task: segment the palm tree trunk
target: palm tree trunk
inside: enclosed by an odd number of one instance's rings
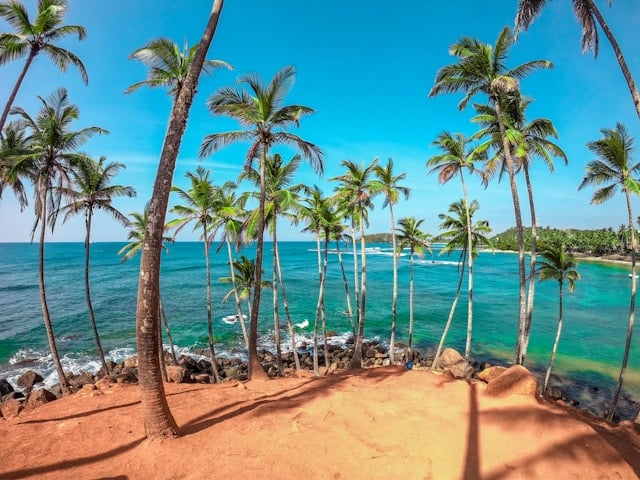
[[[177,157],[200,73],[209,47],[213,38],[223,4],[223,0],[214,0],[205,30],[184,83],[178,94],[173,106],[159,162],[152,196],[149,205],[149,219],[143,242],[140,270],[136,314],[136,337],[139,365],[138,369],[142,408],[146,435],[150,438],[177,436],[177,425],[171,413],[166,399],[158,361],[157,331],[160,327],[158,320],[160,264],[167,206]]]
[[[322,285],[322,297],[321,310],[322,320],[323,348],[324,352],[325,366],[328,371],[330,365],[329,360],[329,354],[327,340],[327,333],[326,314],[324,296],[324,291],[326,282],[328,266],[328,251],[330,239],[330,235],[328,229],[325,233],[323,266]]]
[[[621,391],[627,367],[631,345],[634,322],[636,289],[637,288],[636,273],[636,245],[635,230],[633,226],[633,222],[630,198],[629,192],[625,190],[625,194],[627,206],[629,226],[631,230],[631,254],[632,262],[631,285],[630,311],[624,353],[617,386],[613,396],[612,403],[607,416],[608,421],[612,421]]]
[[[352,252],[353,258],[354,280],[354,294],[356,302],[356,319],[360,319],[360,294],[359,289],[358,262],[355,221],[352,216]],[[354,341],[357,334],[357,327],[354,331]]]
[[[352,332],[355,338],[356,331],[351,303],[347,277],[346,278],[346,274],[342,257],[342,253],[340,247],[340,240],[336,238],[336,248],[339,262],[343,279],[346,297],[347,309],[347,313],[351,324]]]
[[[461,168],[459,169],[463,191],[465,207],[467,238],[467,246],[466,246],[468,261],[468,310],[467,331],[465,349],[465,374],[469,371],[472,339],[473,323],[473,242],[470,211],[466,186]]]
[[[210,261],[208,233],[207,228],[208,226],[206,221],[202,223],[203,233],[203,238],[206,273],[206,285],[207,307],[207,320],[208,342],[209,352],[214,383],[220,383],[220,378],[218,372],[218,366],[215,351],[213,326],[212,313],[211,273],[211,266]]]
[[[278,244],[274,240],[274,246],[273,244],[275,258],[277,267],[277,271],[280,284],[280,288],[282,295],[283,304],[287,321],[287,325],[290,337],[292,352],[293,354],[296,372],[297,372],[301,369],[293,325],[291,318],[284,280],[281,267]]]
[[[158,345],[158,358],[163,382],[168,382],[168,377],[166,369],[166,365],[164,355],[163,343],[162,338],[162,329],[158,327],[158,333],[157,337]],[[161,315],[160,309],[158,314]]]
[[[628,86],[638,117],[640,118],[640,95],[638,91],[633,78],[627,64],[620,47],[608,25],[593,0],[588,0],[591,9],[608,39],[614,51],[615,55]]]
[[[397,243],[395,229],[395,223],[392,202],[389,202],[389,206],[392,238],[393,260],[393,282],[392,305],[392,313],[391,332],[389,346],[389,359],[392,366],[395,362],[395,344],[397,324],[397,309],[398,287],[398,255],[396,251]]]
[[[175,348],[168,321],[166,314],[161,297],[160,297],[159,301],[159,305],[160,311],[167,336],[169,343],[173,361],[176,366],[178,363],[177,357],[175,352]]]
[[[316,234],[317,259],[319,276],[319,283],[318,298],[314,322],[314,330],[313,341],[314,345],[313,350],[313,361],[314,375],[319,376],[318,332],[320,320],[320,314],[323,291],[321,255],[320,230]]]
[[[46,297],[46,293],[44,271],[44,252],[47,211],[46,202],[47,194],[46,189],[41,199],[42,211],[39,245],[39,288],[41,304],[46,333],[52,357],[58,376],[63,396],[71,393],[60,359],[56,344]]]
[[[4,108],[2,115],[0,118],[0,139],[2,139],[2,132],[12,106],[25,76],[32,62],[37,54],[37,51],[32,48],[29,54],[18,78]]]
[[[90,238],[91,230],[92,210],[88,209],[86,213],[85,226],[86,224],[85,249],[85,291],[88,310],[96,344],[104,372],[108,376],[111,374],[105,359],[104,353],[96,323],[91,297],[89,280],[90,276]]]
[[[350,365],[350,368],[362,368],[362,356],[364,333],[366,302],[366,242],[364,236],[364,229],[362,215],[361,213],[359,216],[359,229],[360,237],[361,259],[360,295],[360,299],[358,315],[358,330],[355,341],[354,352]]]
[[[524,231],[522,223],[522,219],[513,162],[504,124],[502,113],[498,96],[493,96],[493,101],[500,130],[503,143],[503,148],[509,179],[514,207],[518,244],[518,260],[519,294],[518,338],[516,343],[514,363],[523,365],[525,359],[522,353],[524,342],[526,319],[526,286],[525,263],[525,250]]]
[[[535,294],[535,279],[537,259],[537,219],[532,189],[527,161],[524,161],[523,166],[524,174],[527,188],[531,220],[531,240],[530,263],[529,286],[527,301],[527,314],[524,335],[524,342],[522,348],[522,357],[526,358],[532,322]]]
[[[414,252],[411,248],[410,257],[410,272],[409,295],[409,306],[410,310],[409,315],[409,332],[408,349],[410,356],[409,361],[413,361],[413,356],[412,345],[414,326]]]
[[[276,228],[277,216],[274,218],[273,229],[273,236],[272,253],[273,257],[272,264],[273,315],[274,319],[274,325],[275,333],[274,333],[276,348],[276,362],[279,375],[282,377],[284,376],[284,369],[282,361],[282,354],[281,343],[280,326],[278,304],[278,286],[277,263],[277,256],[276,252],[277,238]]]
[[[240,297],[238,293],[237,284],[234,266],[234,261],[230,242],[227,237],[226,242],[228,255],[232,282],[235,302],[236,304],[236,309],[246,347],[248,350],[249,341],[241,305],[241,301]]]
[[[556,335],[553,346],[551,354],[549,363],[546,372],[542,392],[543,397],[546,393],[551,373],[557,350],[562,330],[563,322],[563,282],[561,278],[559,281],[559,310],[558,325]]]

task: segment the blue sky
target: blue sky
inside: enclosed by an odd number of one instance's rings
[[[228,61],[235,71],[220,71],[201,80],[181,149],[173,184],[188,188],[184,174],[200,165],[211,169],[215,183],[236,179],[244,161],[245,145],[230,147],[202,161],[196,153],[205,134],[239,128],[234,121],[209,114],[204,103],[221,86],[229,86],[244,73],[257,73],[266,80],[285,65],[295,65],[298,76],[286,102],[304,104],[316,110],[295,133],[321,147],[326,154],[324,178],[317,177],[308,166],[300,170],[297,181],[317,185],[328,195],[335,185],[327,179],[342,173],[340,162],[345,159],[368,163],[377,156],[382,163],[393,157],[397,172],[406,172],[412,198],[396,205],[396,218],[410,215],[425,219],[424,230],[437,233],[438,216],[463,195],[457,180],[441,186],[434,175],[427,175],[426,160],[439,152],[430,144],[442,130],[473,134],[472,109],[457,111],[460,94],[427,98],[438,69],[456,60],[448,54],[448,47],[462,36],[471,36],[493,44],[503,26],[512,26],[517,2],[463,1],[438,2],[404,1],[390,7],[388,1],[362,0],[313,2],[286,0],[227,0],[208,57]],[[101,126],[111,134],[91,139],[82,149],[91,155],[127,164],[116,183],[134,186],[139,193],[136,199],[116,199],[115,206],[125,213],[142,210],[151,192],[171,104],[165,90],[142,89],[128,96],[122,93],[128,86],[146,77],[143,65],[126,57],[154,37],[165,36],[180,44],[198,42],[210,9],[210,1],[112,0],[105,2],[70,1],[67,23],[84,25],[88,34],[85,40],[70,39],[63,44],[84,60],[91,82],[84,87],[75,68],[61,74],[44,56],[37,57],[14,103],[35,114],[38,108],[37,95],[47,97],[58,87],[68,88],[70,101],[80,107],[80,118],[73,127]],[[551,118],[560,134],[557,142],[568,155],[569,165],[557,164],[553,175],[540,163],[533,166],[532,179],[540,225],[562,228],[616,228],[627,220],[622,193],[604,205],[590,206],[591,190],[577,191],[586,163],[594,158],[584,144],[601,137],[600,130],[622,122],[638,138],[639,123],[625,83],[608,42],[602,34],[599,58],[580,52],[580,30],[567,0],[550,2],[544,12],[511,49],[509,66],[536,59],[552,60],[555,69],[535,72],[521,83],[522,93],[534,99],[528,116]],[[634,36],[640,26],[640,3],[597,1],[622,48],[633,75],[640,81],[640,46]],[[488,219],[495,234],[515,224],[508,181],[493,183],[485,190],[477,178],[470,179],[470,197],[481,203],[477,219]],[[0,203],[1,242],[29,241],[33,217],[31,205],[21,214],[11,191],[6,191]],[[94,241],[125,241],[126,230],[100,212],[94,222]],[[84,222],[80,218],[58,225],[50,241],[82,241],[84,234]],[[0,99],[6,99],[23,63],[21,59],[0,67]],[[389,231],[389,216],[380,198],[370,216],[370,232]],[[309,239],[294,226],[282,225],[281,239]],[[179,240],[197,240],[189,229],[182,230]],[[524,215],[528,216],[524,186],[519,184]],[[25,5],[33,12],[35,0],[24,0]],[[0,31],[10,31],[10,26],[0,23]],[[179,200],[172,196],[170,206]]]

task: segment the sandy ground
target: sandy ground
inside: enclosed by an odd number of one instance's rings
[[[0,478],[75,479],[286,479],[459,479],[631,479],[640,477],[640,434],[629,424],[612,428],[602,421],[556,405],[540,404],[534,399],[520,395],[497,399],[486,395],[484,383],[471,384],[423,371],[409,371],[402,367],[386,367],[331,375],[317,379],[307,375],[267,381],[213,385],[166,384],[168,399],[181,431],[180,438],[158,441],[145,441],[138,387],[117,385],[90,394],[80,393],[21,414],[17,419],[0,420]]]

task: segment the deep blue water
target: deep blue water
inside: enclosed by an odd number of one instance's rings
[[[574,293],[564,295],[564,329],[551,383],[562,383],[582,404],[598,414],[609,401],[621,362],[628,319],[630,283],[627,266],[581,262],[578,268],[581,276]],[[37,359],[35,367],[47,376],[47,383],[57,380],[49,357],[39,298],[37,274],[38,244],[0,244],[0,376],[13,380],[24,368],[19,361]],[[99,368],[84,296],[84,249],[82,243],[50,243],[46,245],[45,275],[48,299],[54,329],[65,368],[76,371]],[[481,252],[476,260],[474,271],[474,331],[472,354],[475,358],[512,362],[517,328],[517,257],[510,253]],[[92,243],[91,284],[96,316],[103,344],[114,361],[135,353],[135,311],[139,257],[123,264],[117,255],[121,243]],[[161,283],[162,296],[176,345],[185,350],[206,346],[206,297],[204,259],[202,243],[173,243],[170,255],[163,255]],[[434,353],[454,296],[458,280],[457,255],[426,257],[415,264],[415,343],[425,353]],[[293,322],[308,320],[313,324],[318,290],[317,256],[314,242],[290,242],[280,244],[281,258]],[[388,342],[392,285],[392,259],[389,247],[374,244],[367,256],[368,265],[366,337]],[[537,283],[533,327],[526,366],[539,373],[545,369],[557,327],[558,301],[558,282]],[[231,286],[217,282],[219,277],[230,275],[225,248],[218,253],[211,249],[216,348],[221,355],[244,355],[241,327],[221,322],[222,317],[236,313],[234,302],[220,303]],[[330,254],[326,298],[328,328],[347,338],[350,329],[341,274],[335,253]],[[399,261],[398,341],[407,342],[409,308],[408,295],[409,258],[403,255]],[[623,395],[640,402],[640,341],[635,334]],[[466,281],[447,344],[463,351],[466,332]],[[268,348],[272,343],[273,326],[271,291],[264,290],[260,322],[261,344]],[[266,244],[264,279],[271,279],[270,243]],[[351,253],[343,254],[348,280],[354,279]],[[299,341],[311,338],[312,326],[299,331]],[[248,247],[242,253],[251,258],[255,251]]]

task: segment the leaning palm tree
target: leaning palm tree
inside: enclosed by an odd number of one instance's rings
[[[177,425],[168,406],[162,381],[157,340],[159,328],[158,317],[160,294],[159,287],[162,241],[164,234],[167,206],[176,162],[189,113],[205,58],[215,32],[224,0],[213,0],[207,23],[183,84],[174,100],[161,152],[152,195],[149,204],[149,221],[145,232],[140,269],[136,315],[136,338],[139,362],[138,370],[146,436],[150,438],[171,437],[177,435]]]
[[[98,210],[104,211],[121,224],[128,228],[129,224],[127,217],[112,205],[113,199],[122,196],[133,197],[137,194],[133,187],[120,185],[112,185],[111,182],[121,169],[125,168],[125,164],[114,162],[105,164],[106,158],[102,157],[97,161],[87,157],[71,170],[72,185],[63,187],[62,193],[68,199],[68,203],[60,208],[60,213],[64,214],[63,222],[80,213],[84,213],[85,223],[85,293],[90,321],[103,370],[106,375],[110,375],[109,367],[106,362],[95,318],[90,288],[90,264],[91,230],[94,213]]]
[[[392,264],[393,272],[392,307],[391,329],[389,347],[389,359],[392,366],[395,362],[395,345],[397,318],[398,274],[398,260],[395,223],[393,207],[398,201],[401,194],[407,200],[410,194],[410,189],[398,183],[406,178],[406,174],[395,175],[393,171],[393,160],[389,158],[386,166],[377,165],[374,171],[376,176],[380,182],[381,190],[384,196],[383,208],[389,205],[390,221],[390,225],[392,240],[393,260]]]
[[[594,0],[572,0],[573,9],[578,21],[582,25],[581,41],[583,53],[591,50],[596,58],[599,51],[599,38],[596,23],[600,25],[611,45],[630,92],[638,117],[640,117],[640,95],[620,47],[616,39],[597,6]],[[546,4],[546,0],[520,0],[515,20],[516,30],[527,30],[533,21],[539,14]]]
[[[1,133],[23,80],[33,61],[38,54],[43,53],[49,57],[54,64],[64,72],[70,63],[77,67],[85,84],[88,84],[88,75],[82,62],[74,53],[55,44],[69,35],[77,35],[79,40],[83,40],[86,36],[84,27],[76,25],[63,25],[67,10],[67,0],[38,0],[38,10],[32,24],[24,4],[16,0],[0,3],[0,17],[14,28],[15,33],[0,33],[0,65],[16,59],[26,57],[26,61],[12,90],[0,118],[0,131]]]
[[[437,366],[442,349],[452,322],[461,289],[465,267],[471,256],[477,256],[477,244],[482,243],[492,247],[492,241],[486,236],[491,230],[487,221],[483,220],[474,224],[466,218],[468,212],[472,219],[479,207],[479,203],[474,199],[468,207],[464,199],[450,205],[449,210],[450,215],[446,214],[438,214],[441,221],[440,228],[446,231],[440,235],[441,238],[448,239],[448,243],[442,248],[440,254],[447,253],[460,248],[460,278],[453,304],[432,364],[434,370]],[[465,350],[465,362],[467,369],[470,364],[470,359],[472,339],[472,316],[468,316]],[[471,223],[471,242],[468,241],[468,227]],[[473,278],[469,278],[469,282],[473,284]]]
[[[495,108],[505,155],[505,160],[512,194],[518,239],[519,297],[518,337],[515,350],[515,362],[521,365],[524,361],[521,352],[524,341],[524,333],[526,321],[526,287],[524,231],[515,175],[514,161],[509,146],[501,105],[501,99],[504,95],[513,94],[519,91],[519,81],[537,68],[552,68],[552,63],[546,60],[534,60],[510,69],[505,64],[509,49],[515,42],[510,28],[506,27],[499,34],[494,46],[485,44],[474,38],[464,37],[450,47],[450,53],[459,59],[458,62],[441,68],[437,73],[435,83],[429,94],[430,97],[443,93],[452,93],[463,92],[464,96],[458,105],[460,110],[464,109],[472,97],[479,93],[485,93]]]
[[[408,343],[409,361],[413,361],[412,343],[414,328],[414,257],[416,253],[421,259],[424,255],[425,250],[431,252],[430,241],[430,235],[423,232],[420,228],[425,219],[416,220],[415,217],[406,217],[399,220],[396,230],[398,235],[397,255],[401,253],[403,249],[408,248],[410,264],[409,289],[409,339]]]
[[[558,325],[556,334],[548,366],[546,372],[542,392],[543,397],[546,393],[562,330],[563,322],[563,291],[565,279],[567,282],[569,292],[573,292],[575,287],[575,282],[580,279],[579,274],[576,269],[577,263],[574,256],[566,252],[564,245],[560,244],[558,245],[547,245],[542,247],[540,252],[543,258],[539,265],[538,272],[540,281],[549,280],[554,280],[558,281],[559,291],[559,302]]]
[[[250,318],[249,347],[249,378],[266,377],[257,356],[258,322],[259,317],[264,246],[266,188],[266,162],[272,147],[276,145],[288,145],[299,151],[303,158],[309,160],[316,173],[323,173],[323,154],[319,147],[290,132],[290,127],[298,126],[301,118],[314,112],[311,108],[300,105],[284,105],[284,99],[295,78],[295,69],[290,66],[279,70],[267,85],[257,75],[248,75],[240,78],[236,88],[224,88],[213,94],[206,104],[212,113],[223,115],[236,119],[247,129],[227,132],[210,134],[205,137],[200,148],[200,157],[206,157],[226,146],[238,142],[249,141],[250,145],[246,157],[245,167],[249,168],[255,159],[259,160],[260,190],[258,210],[255,284]]]
[[[351,212],[352,223],[357,224],[360,241],[361,257],[360,278],[359,282],[360,290],[358,309],[358,328],[355,340],[354,353],[351,360],[350,368],[362,368],[362,353],[366,312],[366,274],[367,270],[366,259],[366,242],[364,232],[368,217],[368,210],[373,208],[373,197],[383,189],[380,183],[377,179],[372,178],[377,164],[377,157],[367,166],[348,160],[342,160],[341,165],[347,169],[347,173],[330,179],[341,183],[336,187],[335,196],[341,208]]]
[[[636,275],[636,240],[631,203],[631,194],[640,195],[640,162],[633,164],[634,140],[623,125],[618,123],[615,129],[602,129],[603,139],[587,143],[587,147],[599,158],[589,162],[586,167],[586,174],[578,189],[593,185],[597,187],[603,186],[595,191],[591,200],[591,204],[600,204],[610,199],[620,187],[625,196],[628,218],[628,225],[631,235],[631,256],[632,262],[630,312],[624,353],[618,382],[608,414],[608,419],[612,421],[623,383],[628,361],[634,323],[635,301],[637,284]]]
[[[32,242],[39,226],[39,289],[44,321],[50,348],[63,393],[69,393],[67,381],[59,357],[52,325],[46,295],[44,262],[47,225],[53,231],[56,224],[63,188],[69,185],[71,168],[86,157],[76,150],[94,135],[108,132],[98,127],[89,127],[73,131],[70,124],[79,117],[79,108],[69,103],[66,89],[59,89],[46,99],[38,97],[42,107],[34,118],[18,106],[11,111],[20,117],[27,132],[25,139],[28,149],[26,153],[14,157],[7,176],[9,182],[21,178],[30,180],[33,186],[35,217],[35,221],[31,234]]]
[[[138,60],[148,68],[148,75],[147,79],[133,84],[125,90],[126,94],[131,93],[144,86],[151,88],[163,87],[167,88],[169,95],[175,99],[185,80],[190,66],[194,60],[198,45],[189,48],[185,40],[182,52],[177,44],[166,38],[156,38],[130,54],[128,58]],[[223,67],[232,70],[232,66],[223,61],[205,59],[202,67],[201,76],[211,75],[216,69]]]
[[[210,170],[205,170],[202,166],[198,166],[195,172],[187,172],[186,175],[192,186],[187,190],[174,186],[172,191],[177,193],[183,204],[174,206],[170,211],[179,217],[167,223],[168,228],[175,228],[175,236],[188,224],[193,224],[194,231],[198,230],[203,243],[205,262],[208,345],[213,377],[215,384],[220,381],[215,353],[212,312],[211,271],[210,248],[213,238],[211,231],[215,226],[216,219],[215,214],[217,207],[217,189],[213,184],[210,178]]]

